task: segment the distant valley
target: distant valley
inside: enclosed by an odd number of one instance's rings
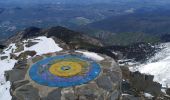
[[[2,5],[0,8],[0,42],[5,40],[19,31],[31,26],[33,26],[41,28],[45,28],[55,26],[62,26],[81,32],[85,33],[100,39],[100,40],[105,42],[105,44],[110,45],[126,45],[126,43],[143,42],[156,42],[160,41],[161,34],[169,34],[170,30],[169,26],[170,22],[169,19],[170,14],[168,13],[170,10],[168,6],[169,3],[161,1],[157,1],[154,3],[147,1],[142,2],[134,0],[130,1],[132,2],[121,0],[112,2],[108,1],[102,3],[101,2],[94,2],[90,4],[86,3],[82,5],[81,2],[72,2],[72,5],[65,2],[68,0],[64,0],[66,1],[47,4],[36,3],[32,5],[23,6],[27,3],[22,4],[14,4],[10,5],[5,3],[1,1],[0,4]],[[133,35],[133,37],[128,37],[129,35]],[[44,3],[44,1],[41,2]]]
[[[98,21],[107,17],[108,16],[112,16],[116,13],[109,10],[112,9],[112,6],[107,4],[101,6],[101,4],[97,5],[83,5],[85,6],[79,5],[71,5],[73,6],[67,5],[63,5],[57,4],[51,5],[45,4],[47,5],[31,5],[27,7],[14,6],[2,7],[0,9],[0,31],[1,39],[6,38],[12,35],[18,31],[19,31],[31,26],[42,27],[40,28],[55,26],[63,26],[71,28],[76,27],[80,25],[85,25],[93,22]],[[102,9],[102,10],[100,9],[101,7]]]
[[[89,33],[101,39],[103,39],[103,41],[110,42],[109,44],[123,44],[135,42],[156,42],[160,41],[161,38],[160,37],[164,36],[166,34],[170,34],[170,14],[168,13],[170,10],[170,9],[160,8],[162,9],[156,9],[149,11],[145,9],[139,9],[132,13],[124,15],[114,16],[92,23],[79,27],[79,31],[83,30],[84,32]]]

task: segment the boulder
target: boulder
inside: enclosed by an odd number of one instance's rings
[[[35,42],[30,41],[26,42],[26,46],[25,44],[26,47],[30,47],[38,43],[39,42]]]
[[[61,89],[59,88],[60,89],[56,89],[49,93],[47,97],[46,97],[41,100],[61,100]]]
[[[100,77],[96,80],[97,85],[107,91],[112,91],[113,89],[113,84],[109,77],[105,75],[104,75]]]
[[[1,60],[4,60],[8,58],[8,56],[4,56],[0,57]]]
[[[27,69],[12,69],[14,70],[7,71],[5,72],[6,80],[11,82],[20,81],[18,80],[23,80],[25,77],[25,75],[27,71]]]
[[[136,97],[132,95],[123,95],[122,98],[122,100],[144,100],[146,99],[142,99],[141,97]]]
[[[24,85],[29,83],[29,81],[27,80],[20,80],[22,81],[17,81],[12,83],[11,88],[13,92],[16,88],[17,88]]]
[[[170,88],[169,87],[166,91],[166,94],[170,95]]]
[[[27,68],[28,64],[27,65],[27,60],[20,60],[16,63],[15,64],[13,69],[23,69]]]
[[[28,56],[34,57],[32,56],[36,55],[36,52],[34,51],[26,51],[22,53],[16,58],[19,59],[27,59]]]
[[[18,100],[40,100],[40,95],[39,97],[38,89],[37,89],[30,85],[23,85],[23,86],[15,91],[15,95],[17,99]]]
[[[110,100],[118,100],[117,96],[118,97],[120,97],[120,95],[119,91],[115,91],[111,93]]]

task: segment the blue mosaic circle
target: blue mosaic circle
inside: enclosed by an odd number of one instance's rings
[[[93,60],[79,55],[61,55],[59,56],[51,57],[41,60],[36,63],[32,65],[29,71],[29,75],[32,80],[39,84],[52,87],[67,87],[79,85],[87,83],[92,80],[96,78],[99,74],[101,72],[100,65]],[[57,76],[51,73],[50,73],[49,69],[51,66],[51,65],[61,61],[75,61],[83,63],[81,64],[86,63],[83,66],[84,70],[83,68],[82,73],[69,77],[63,77]],[[63,67],[63,70],[68,70],[69,68],[70,67],[67,66]]]

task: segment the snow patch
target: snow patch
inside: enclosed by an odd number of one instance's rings
[[[152,95],[148,93],[144,93],[144,96],[150,99],[151,99],[155,96],[152,96]]]
[[[12,60],[11,58],[11,60],[7,59],[3,60],[0,60],[0,83],[3,83],[1,81],[5,80],[4,79],[4,72],[8,70],[11,70],[14,66],[17,61],[16,60]]]
[[[8,80],[6,83],[6,80],[4,76],[5,73],[4,72],[8,70],[11,70],[14,66],[17,61],[12,59],[10,59],[10,53],[13,53],[14,52],[16,48],[15,44],[11,44],[8,46],[9,47],[3,50],[4,54],[1,54],[0,57],[5,56],[7,56],[7,59],[1,60],[0,58],[0,100],[11,100],[12,97],[11,96],[9,91],[10,87],[10,83]]]
[[[132,68],[131,66],[130,70],[133,71],[138,71],[145,74],[154,75],[154,81],[158,82],[158,83],[162,84],[163,87],[170,87],[170,43],[164,43],[160,45],[162,46],[160,47],[163,47],[161,51],[156,54],[156,55],[147,62],[145,63]]]
[[[6,83],[0,86],[0,100],[11,100],[12,99],[12,95],[11,97],[9,90],[10,92],[10,82],[8,80]]]
[[[55,43],[55,42],[52,38],[48,38],[44,36],[40,36],[42,37],[38,37],[34,39],[30,39],[23,42],[28,42],[30,40],[33,42],[38,42],[38,43],[30,47],[28,47],[24,46],[24,51],[22,52],[27,51],[35,51],[38,53],[35,55],[40,55],[48,53],[55,52],[63,50],[63,49],[59,47],[59,45]]]
[[[90,58],[97,61],[101,61],[105,59],[104,58],[97,54],[97,53],[85,51],[77,51],[75,52],[82,53],[85,57]]]
[[[10,53],[13,53],[17,47],[16,46],[13,42],[12,44],[10,44],[7,48],[3,50],[4,53],[0,55],[0,57],[3,56],[8,56],[9,57]],[[10,58],[8,58],[8,59],[9,59]]]

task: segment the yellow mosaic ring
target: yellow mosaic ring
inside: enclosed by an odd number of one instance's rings
[[[79,63],[68,61],[60,61],[62,62],[58,62],[52,65],[49,69],[50,73],[52,73],[54,75],[62,77],[70,77],[78,74],[81,73],[82,69],[82,67]]]

